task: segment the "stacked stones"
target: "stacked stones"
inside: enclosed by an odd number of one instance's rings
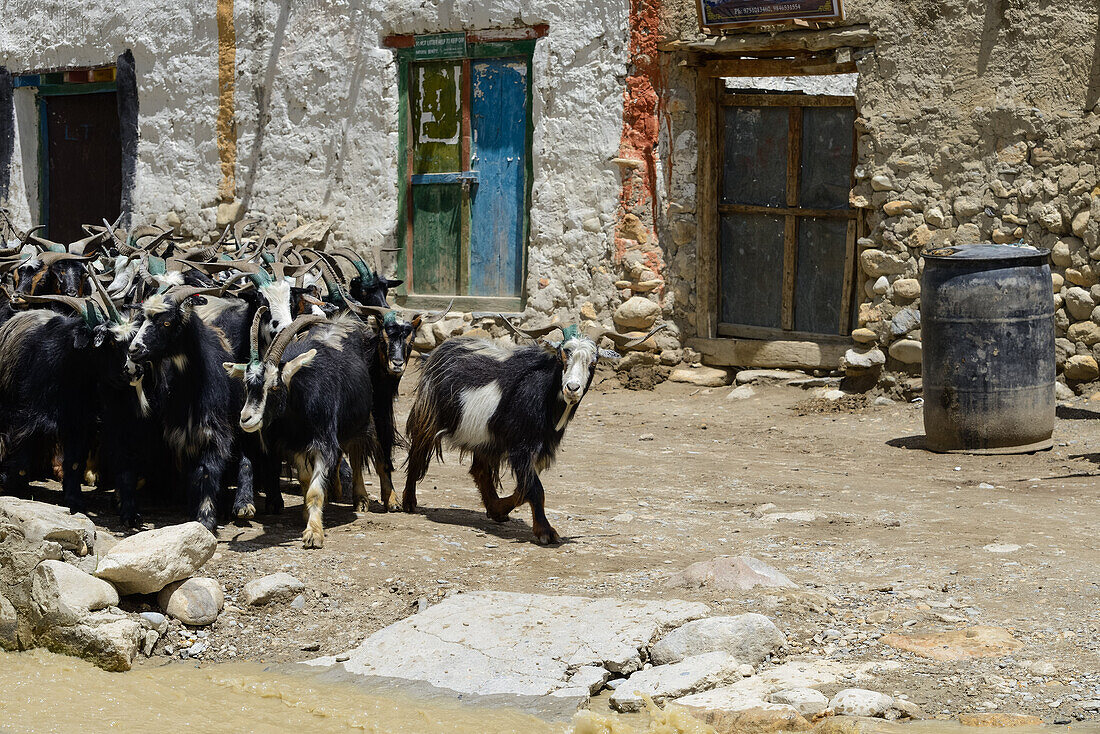
[[[915,373],[921,361],[919,304],[922,249],[983,242],[1008,243],[1019,241],[1051,250],[1052,282],[1056,308],[1057,366],[1070,384],[1092,381],[1100,375],[1096,360],[1100,357],[1100,197],[1096,166],[1100,137],[1096,130],[1071,119],[1051,119],[1038,110],[978,110],[967,132],[941,120],[922,136],[918,147],[908,135],[908,126],[886,115],[858,119],[860,164],[850,204],[864,211],[867,235],[858,240],[863,302],[859,306],[859,327],[851,334],[855,343],[840,364],[850,374],[878,370]],[[952,152],[960,146],[974,153],[959,157]]]

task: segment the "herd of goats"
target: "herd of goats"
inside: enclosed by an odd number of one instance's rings
[[[327,497],[341,499],[348,483],[356,510],[369,507],[363,475],[369,460],[379,478],[383,508],[416,511],[416,485],[445,444],[472,457],[471,472],[490,518],[501,522],[521,503],[531,504],[533,532],[540,543],[557,543],[560,537],[547,521],[539,472],[549,466],[600,359],[617,359],[618,353],[598,347],[605,336],[621,349],[639,345],[658,329],[634,339],[591,323],[523,331],[503,319],[516,336],[535,343],[519,347],[486,339],[452,337],[435,348],[424,361],[403,438],[395,426],[395,403],[417,329],[447,314],[427,316],[388,305],[389,291],[402,283],[380,275],[377,248],[373,266],[350,248],[299,246],[255,219],[227,227],[211,245],[187,247],[172,231],[146,225],[125,231],[107,222],[83,226],[87,237],[65,245],[16,229],[6,211],[0,216],[0,421],[0,490],[25,493],[29,482],[53,476],[61,480],[64,504],[75,513],[84,509],[82,484],[92,476],[100,490],[113,490],[123,525],[140,527],[138,492],[184,501],[187,515],[214,531],[220,516],[246,520],[257,514],[255,496],[263,494],[266,513],[282,510],[281,478],[294,469],[304,495],[306,548],[323,545],[322,511]],[[395,497],[392,477],[394,446],[407,447],[406,483],[400,504]],[[509,497],[497,494],[505,466],[513,473],[517,487]]]

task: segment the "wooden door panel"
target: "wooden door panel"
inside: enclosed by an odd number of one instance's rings
[[[819,333],[836,333],[839,328],[846,276],[846,268],[848,219],[800,217],[798,223],[798,249],[795,285],[794,326],[796,331]]]
[[[42,98],[46,129],[46,195],[43,204],[48,238],[63,242],[75,241],[85,235],[80,225],[100,223],[103,218],[113,222],[119,215],[121,204],[122,174],[120,126],[115,92],[46,96]]]
[[[720,200],[720,204],[740,204],[783,207],[786,203],[787,154],[788,136],[788,110],[783,107],[737,107],[722,107],[722,122],[724,133]]]
[[[473,138],[471,168],[477,171],[478,185],[473,189],[471,202],[470,295],[493,296],[518,296],[522,290],[526,167],[527,91],[527,62],[525,58],[495,58],[475,61],[471,68],[471,119]]]
[[[461,170],[461,87],[462,63],[454,61],[416,63],[412,66],[411,91],[411,105],[413,142],[413,174],[457,172]]]
[[[803,109],[802,130],[802,158],[799,199],[800,207],[810,209],[848,209],[853,156],[853,129],[855,112],[853,107],[808,107]]]
[[[413,245],[412,252],[416,293],[450,295],[457,293],[459,271],[462,187],[456,183],[444,184],[420,184],[412,187],[413,205]]]
[[[721,216],[719,237],[720,255],[720,320],[726,323],[775,328],[781,328],[782,308],[785,218],[780,216],[731,214]]]

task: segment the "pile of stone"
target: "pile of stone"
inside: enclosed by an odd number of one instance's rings
[[[69,513],[65,508],[12,497],[0,497],[0,647],[13,651],[41,647],[60,653],[83,657],[108,670],[128,670],[140,648],[148,655],[168,628],[165,614],[187,625],[200,626],[212,624],[224,606],[224,594],[219,582],[194,575],[215,554],[216,539],[203,525],[193,522],[141,532],[119,541],[98,531],[86,515]],[[154,595],[162,612],[128,613],[120,609],[121,598],[132,595]]]

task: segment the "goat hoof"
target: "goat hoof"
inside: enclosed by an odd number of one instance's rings
[[[358,513],[365,513],[369,512],[369,500],[365,498],[361,498],[356,501],[354,511]]]
[[[120,516],[120,521],[124,527],[132,529],[138,529],[142,527],[143,523],[143,519],[141,515],[135,512],[134,514]]]
[[[312,530],[307,528],[303,534],[303,547],[307,549],[323,547],[324,539],[323,532],[315,532]]]
[[[234,508],[234,514],[237,519],[244,520],[249,520],[255,517],[256,513],[256,506],[252,503],[248,503],[241,506]]]
[[[385,510],[391,512],[396,512],[402,510],[402,506],[395,498],[391,497],[390,499],[383,503]]]
[[[497,523],[503,523],[507,522],[510,518],[508,513],[503,513],[503,514],[487,511],[487,517],[493,521]]]
[[[415,501],[411,502],[406,501],[402,503],[402,508],[404,512],[409,513],[416,513],[417,509],[417,505]]]
[[[561,543],[560,535],[551,527],[535,529],[536,541],[541,545],[557,545]]]

